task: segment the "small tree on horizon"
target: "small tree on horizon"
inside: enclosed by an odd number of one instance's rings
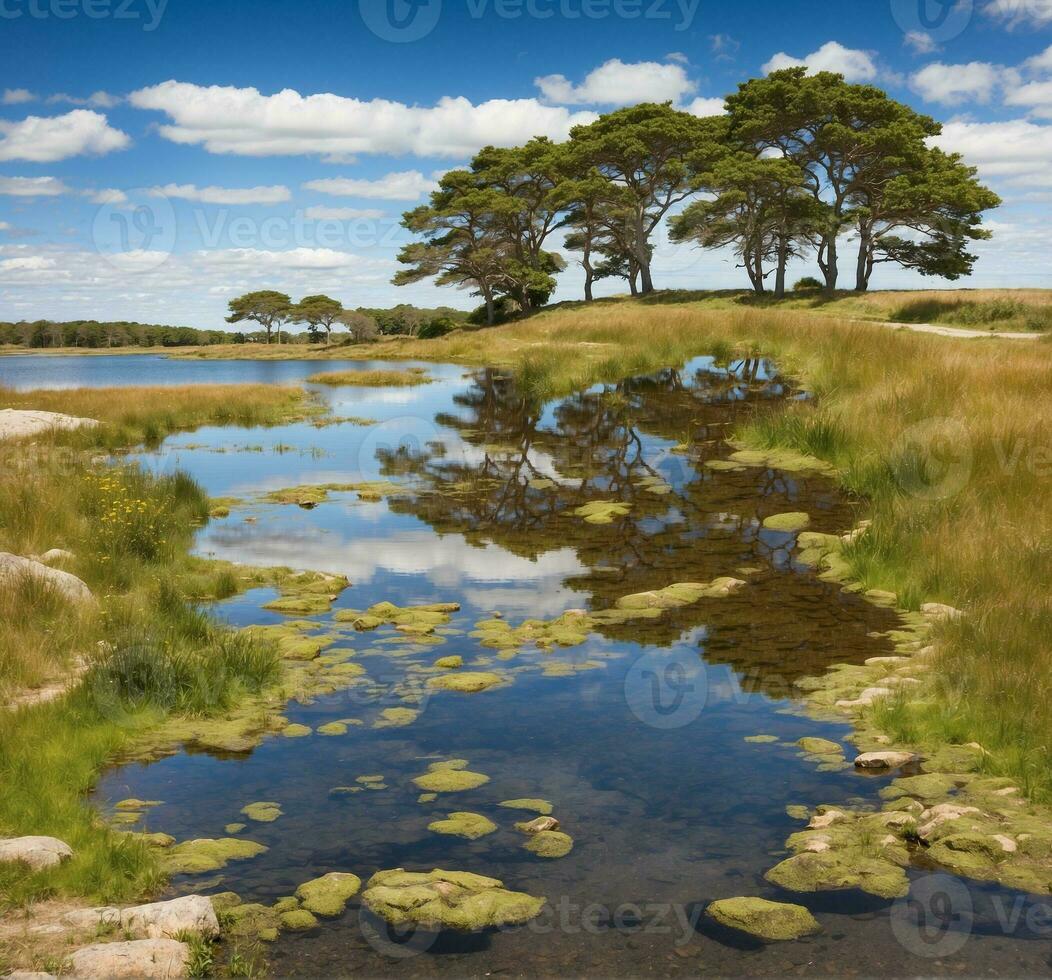
[[[289,316],[291,322],[307,324],[309,336],[312,342],[316,339],[319,329],[324,329],[326,336],[326,343],[330,342],[332,327],[338,322],[345,309],[341,303],[323,294],[315,294],[304,298],[292,306]]]
[[[259,323],[266,333],[266,342],[270,344],[272,331],[276,327],[278,331],[278,343],[280,343],[280,326],[288,319],[292,306],[290,298],[287,294],[272,290],[264,290],[247,293],[228,302],[230,314],[225,321],[229,323],[236,323],[249,320]]]

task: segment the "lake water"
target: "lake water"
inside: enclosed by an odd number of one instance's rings
[[[170,893],[235,891],[246,901],[272,902],[327,871],[350,871],[363,878],[386,868],[467,870],[501,878],[507,887],[548,898],[548,910],[529,926],[474,935],[448,934],[394,942],[354,898],[343,916],[304,934],[285,934],[265,950],[274,973],[300,976],[567,975],[1048,975],[1052,943],[1030,924],[1000,925],[1019,895],[970,882],[970,939],[891,927],[903,906],[851,892],[798,896],[779,892],[761,876],[785,854],[784,838],[804,825],[785,815],[788,804],[874,804],[889,778],[819,770],[790,743],[807,734],[842,741],[849,726],[816,723],[798,712],[792,682],[832,664],[888,653],[892,614],[820,580],[793,560],[794,535],[761,529],[763,517],[787,511],[808,511],[815,531],[843,532],[854,526],[856,511],[827,478],[760,469],[718,472],[674,451],[682,441],[701,447],[702,459],[728,455],[724,436],[737,420],[797,396],[770,364],[752,361],[722,368],[700,358],[680,369],[595,389],[535,409],[497,372],[429,365],[434,382],[414,389],[324,389],[335,414],[373,420],[371,424],[203,430],[169,439],[144,465],[191,472],[212,495],[239,498],[227,519],[211,521],[196,540],[200,554],[259,565],[286,565],[346,574],[352,583],[333,608],[460,602],[439,646],[416,645],[389,628],[342,636],[370,683],[286,708],[285,716],[314,730],[306,738],[271,737],[250,753],[222,756],[194,746],[155,761],[116,766],[100,781],[95,800],[103,810],[127,796],[164,802],[147,813],[148,829],[187,838],[220,837],[248,802],[277,801],[284,814],[273,823],[251,823],[241,834],[268,846],[268,852],[213,874],[175,878]],[[513,624],[574,609],[604,610],[625,594],[726,575],[748,579],[741,591],[628,626],[605,627],[578,647],[523,650],[505,661],[468,634],[495,612]],[[128,356],[0,358],[0,384],[22,387],[209,381],[292,382],[320,369],[367,365],[306,362],[185,362]],[[712,926],[700,913],[711,900],[750,894],[808,905],[824,927],[817,938],[765,947]],[[549,800],[575,848],[556,861],[531,855],[512,824],[531,815],[495,805],[522,796]],[[296,485],[380,479],[401,483],[405,493],[370,502],[342,492],[310,510],[263,501],[263,492]],[[464,758],[490,782],[422,805],[412,779],[436,759]],[[424,684],[435,657],[461,654],[467,667],[501,672],[507,683],[480,693],[430,692]],[[259,589],[216,605],[215,614],[238,626],[284,621],[260,606],[276,593]],[[428,823],[460,809],[487,815],[500,829],[473,842],[428,831]],[[593,500],[618,500],[632,507],[608,525],[586,524],[572,511]],[[383,709],[407,704],[421,713],[408,727],[374,727]],[[382,774],[387,789],[333,796],[363,774]],[[351,716],[364,723],[337,737],[319,736],[317,726]],[[779,737],[774,745],[743,741],[758,732]],[[309,617],[329,628],[332,614]]]

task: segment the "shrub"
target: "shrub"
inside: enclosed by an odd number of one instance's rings
[[[417,335],[419,339],[435,339],[446,335],[456,329],[459,325],[455,320],[450,317],[439,317],[421,326]]]
[[[806,292],[823,289],[824,285],[821,281],[814,277],[806,276],[798,280],[793,287],[793,292]]]

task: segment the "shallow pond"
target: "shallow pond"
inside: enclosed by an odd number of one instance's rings
[[[682,369],[592,390],[534,409],[497,372],[431,365],[432,384],[404,389],[337,388],[321,392],[338,415],[374,421],[318,429],[306,424],[269,429],[206,429],[174,438],[141,460],[150,467],[187,469],[215,496],[239,498],[228,518],[211,522],[198,536],[198,552],[228,560],[343,572],[352,582],[329,613],[307,618],[330,630],[334,613],[379,602],[462,604],[431,646],[386,627],[360,634],[344,628],[335,647],[366,669],[367,682],[285,709],[288,718],[313,730],[306,738],[271,737],[249,753],[221,756],[193,746],[164,758],[111,769],[95,794],[104,811],[126,796],[164,802],[146,812],[147,829],[186,838],[225,836],[225,824],[247,822],[243,835],[270,850],[216,873],[175,878],[171,893],[237,891],[244,900],[270,903],[326,871],[351,871],[363,878],[386,868],[467,870],[501,878],[508,887],[548,898],[546,913],[526,927],[471,935],[392,936],[353,899],[346,913],[305,934],[285,934],[265,950],[274,973],[296,975],[843,975],[1047,975],[1052,945],[1019,895],[939,876],[971,903],[949,931],[918,926],[915,909],[849,892],[804,897],[782,894],[761,876],[784,855],[784,838],[803,825],[785,814],[790,804],[873,802],[887,779],[819,769],[791,743],[808,734],[841,741],[850,729],[808,720],[792,697],[793,681],[830,665],[887,653],[894,615],[820,580],[793,561],[794,534],[762,529],[765,516],[806,510],[814,530],[843,532],[854,525],[857,513],[828,479],[755,467],[735,472],[701,465],[731,453],[723,437],[737,420],[797,396],[768,364],[751,360],[722,368],[700,358]],[[521,650],[506,659],[468,634],[496,612],[512,625],[574,609],[605,610],[625,594],[727,575],[747,580],[741,590],[629,625],[605,626],[579,646]],[[711,900],[740,894],[806,903],[824,927],[815,939],[764,947],[710,925],[700,913]],[[0,359],[0,382],[32,386],[31,361],[42,362],[48,383],[151,383],[178,362],[125,356],[83,359],[71,374],[48,366],[59,358]],[[548,800],[575,846],[565,858],[547,859],[530,854],[513,824],[532,815],[496,804],[523,797]],[[345,491],[310,509],[266,502],[262,494],[284,486],[390,480],[403,490],[371,502]],[[463,758],[490,782],[422,804],[412,780],[437,759]],[[466,668],[498,672],[504,684],[472,695],[427,688],[436,657],[462,655]],[[189,362],[192,368],[223,368],[223,381],[297,380],[319,369],[317,362]],[[239,626],[285,620],[260,606],[276,594],[262,588],[216,605],[216,614]],[[475,841],[433,833],[427,824],[461,809],[486,815],[500,829]],[[587,524],[574,510],[596,499],[632,505],[608,524]],[[247,821],[240,808],[255,801],[277,801],[284,813],[272,823]],[[402,705],[421,712],[405,727],[376,727],[382,710]],[[318,726],[351,716],[363,722],[334,737],[319,734]],[[332,794],[369,774],[382,775],[384,788]],[[756,733],[777,736],[769,745],[744,741]]]

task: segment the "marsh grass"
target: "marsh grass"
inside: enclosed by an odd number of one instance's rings
[[[315,373],[306,379],[310,383],[334,386],[386,387],[400,387],[421,385],[431,383],[432,379],[423,368],[410,368],[405,370],[375,370],[324,372]]]
[[[54,435],[57,444],[89,448],[121,449],[140,444],[155,446],[171,433],[189,431],[207,425],[266,426],[319,418],[327,410],[300,387],[255,384],[207,385],[99,388],[17,391],[0,387],[0,408],[25,409],[55,412],[98,420],[102,425]]]

